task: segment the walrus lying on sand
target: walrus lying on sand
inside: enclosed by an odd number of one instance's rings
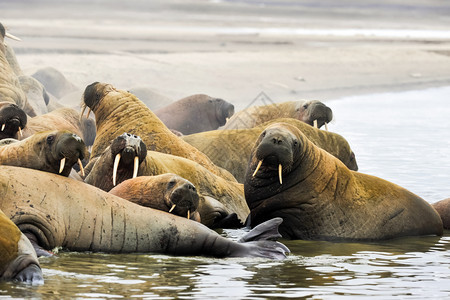
[[[285,123],[277,123],[266,128],[257,141],[251,155],[244,185],[245,196],[250,209],[249,223],[253,226],[275,217],[281,217],[284,221],[280,228],[280,232],[284,238],[314,240],[348,240],[367,241],[387,239],[405,236],[428,235],[442,235],[443,231],[442,221],[436,211],[424,200],[403,188],[380,178],[352,171],[346,167],[336,158],[313,144],[297,128]]]
[[[137,204],[148,207],[164,211],[199,222],[201,222],[200,214],[197,210],[199,205],[199,196],[194,185],[187,180],[177,175],[168,173],[155,176],[142,176],[126,180],[113,188],[108,192]]]
[[[263,130],[269,125],[273,123],[283,122],[288,123],[296,127],[302,132],[315,144],[341,160],[349,169],[357,171],[358,167],[355,156],[347,140],[340,135],[335,133],[317,129],[301,121],[291,118],[282,118],[273,120],[253,128],[228,130],[217,130],[205,132],[184,136],[181,138],[204,153],[211,159],[214,164],[227,170],[235,177],[238,182],[243,184],[250,154],[255,142]]]
[[[26,127],[27,121],[27,117],[26,113],[15,104],[8,102],[0,102],[0,140],[8,138],[12,138],[17,139],[23,134],[22,129]]]
[[[43,283],[43,278],[41,269],[34,248],[28,239],[6,215],[0,210],[0,280],[14,280],[33,283]]]
[[[260,106],[252,106],[241,111],[233,115],[222,129],[236,129],[251,128],[257,126],[275,119],[284,118],[294,118],[315,127],[320,128],[324,125],[327,130],[327,125],[333,118],[332,110],[322,102],[317,100],[304,100],[302,101],[293,101],[280,103],[276,103]]]
[[[239,243],[223,237],[199,223],[164,212],[144,207],[105,192],[90,185],[53,174],[24,168],[0,166],[0,208],[30,240],[36,247],[48,250],[60,247],[73,251],[98,251],[112,253],[138,252],[143,253],[161,253],[173,255],[199,255],[219,257],[232,257],[241,256],[283,259],[288,250],[284,245],[273,240],[279,237],[277,228],[282,220],[278,218],[265,223],[251,231]]]
[[[0,149],[0,164],[4,165],[24,167],[63,175],[64,176],[69,176],[73,165],[78,163],[81,167],[81,161],[88,155],[86,147],[80,137],[68,131],[49,131],[37,133],[26,139],[1,146]]]
[[[243,185],[233,181],[229,181],[214,174],[194,161],[177,156],[154,151],[148,151],[144,142],[137,136],[125,133],[113,140],[110,147],[106,148],[104,152],[100,157],[96,158],[92,168],[86,168],[86,173],[85,182],[95,186],[105,191],[109,191],[116,185],[125,180],[139,176],[151,176],[169,173],[176,174],[192,183],[196,188],[201,198],[199,211],[201,216],[202,222],[212,218],[202,214],[216,214],[217,205],[210,205],[207,197],[210,197],[220,202],[227,209],[226,213],[222,211],[216,217],[226,217],[235,212],[242,223],[245,220],[249,212],[244,196],[243,189]],[[203,202],[206,198],[207,203]]]
[[[196,162],[215,174],[228,180],[235,181],[235,178],[227,171],[219,167],[215,166],[207,156],[172,133],[150,109],[134,95],[122,90],[116,90],[112,85],[96,82],[86,87],[83,98],[84,105],[88,107],[94,112],[96,121],[97,131],[96,138],[91,150],[91,159],[99,156],[110,144],[112,140],[125,132],[135,135],[140,136],[149,150],[166,153],[189,159]]]
[[[450,229],[450,197],[446,199],[442,200],[432,204],[433,208],[437,211],[441,218],[443,223],[443,227],[446,229]]]

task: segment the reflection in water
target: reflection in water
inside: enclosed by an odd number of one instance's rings
[[[244,258],[220,259],[139,254],[61,253],[57,258],[41,258],[45,281],[44,286],[33,286],[8,282],[0,282],[0,297],[6,295],[12,298],[72,298],[99,299],[134,298],[157,299],[252,299],[272,297],[289,298],[309,297],[325,299],[366,295],[381,299],[412,297],[450,298],[450,231],[446,231],[444,237],[428,237],[406,238],[374,243],[339,243],[307,241],[284,241],[293,253],[284,261]],[[433,202],[450,196],[449,178],[450,174],[450,134],[447,118],[450,113],[450,106],[445,103],[450,96],[450,87],[423,91],[354,97],[326,103],[333,109],[337,121],[330,125],[330,129],[341,134],[348,139],[356,155],[361,172],[372,174],[390,180],[411,190],[428,201]],[[244,234],[243,230],[225,230],[223,234],[235,239]]]

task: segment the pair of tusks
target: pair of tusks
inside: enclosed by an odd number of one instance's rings
[[[318,128],[318,124],[317,119],[313,121],[313,126],[316,128]],[[328,127],[326,122],[324,123],[325,127],[325,130],[328,131]]]
[[[120,161],[121,155],[122,154],[118,153],[115,158],[113,168],[113,185],[116,186],[116,182],[118,166]],[[134,160],[133,175],[132,179],[133,178],[137,177],[138,170],[139,164],[139,157],[137,156],[135,156]]]
[[[173,211],[176,206],[176,204],[173,204],[170,210],[169,209],[169,213],[171,213]],[[190,219],[190,210],[188,210],[187,215],[187,219]]]
[[[87,106],[85,105],[83,105],[82,110],[80,116],[80,120],[81,120],[85,111]],[[89,107],[86,117],[87,118],[89,118],[89,116],[91,112],[91,108]]]
[[[279,164],[278,169],[279,177],[279,181],[281,185],[282,183],[282,164]],[[254,177],[261,166],[263,161],[264,160],[260,160],[258,163],[258,164],[252,176]]]
[[[18,126],[18,130],[20,137],[23,137],[23,134],[20,126],[19,128]],[[4,131],[6,124],[5,122],[3,125],[2,123],[1,131]]]
[[[65,166],[66,157],[65,159],[65,157],[61,159],[60,163],[59,174],[62,172]],[[84,178],[85,174],[84,169],[82,163],[80,159],[78,157],[78,162],[80,169],[81,174]]]

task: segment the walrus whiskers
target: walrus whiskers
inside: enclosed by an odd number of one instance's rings
[[[279,164],[279,169],[278,167],[279,173],[279,179],[281,185],[282,183],[282,164]]]
[[[133,176],[132,178],[136,178],[137,176],[139,165],[139,157],[137,156],[135,156],[134,161]]]
[[[328,127],[326,122],[324,123],[325,127],[325,130],[328,131]]]
[[[84,169],[82,163],[80,159],[78,157],[78,162],[80,169],[81,174],[84,178],[85,174]]]
[[[116,186],[116,183],[117,171],[121,156],[120,153],[118,153],[115,158],[113,168],[113,186]]]
[[[263,161],[264,160],[260,160],[252,176],[254,177],[261,166]]]
[[[23,41],[21,39],[7,32],[5,32],[5,37],[7,37],[13,40],[19,41]]]
[[[317,119],[313,121],[313,126],[316,128],[318,128],[318,124]]]
[[[18,127],[18,131],[21,138],[23,137],[23,133],[22,132],[21,127]]]
[[[66,158],[65,157],[61,159],[60,163],[59,174],[62,173],[63,169],[64,169],[65,165]]]
[[[176,206],[176,204],[172,204],[174,205],[170,208],[169,213],[171,213]]]

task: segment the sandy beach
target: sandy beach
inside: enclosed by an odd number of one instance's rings
[[[95,81],[108,82],[123,90],[142,85],[174,100],[196,93],[203,93],[228,100],[242,110],[262,91],[276,102],[303,99],[318,99],[324,101],[350,95],[418,89],[429,87],[450,85],[450,4],[439,1],[411,1],[406,4],[402,1],[340,1],[338,5],[333,1],[175,1],[43,1],[7,0],[0,3],[1,21],[11,33],[21,38],[21,42],[7,41],[15,50],[22,69],[29,74],[42,67],[54,66],[81,89]]]

